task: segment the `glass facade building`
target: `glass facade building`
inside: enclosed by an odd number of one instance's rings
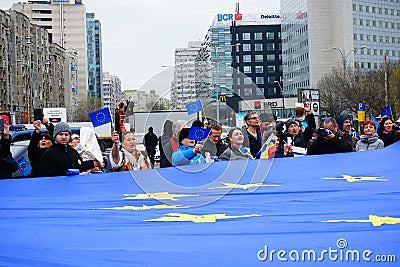
[[[100,108],[104,105],[103,87],[102,56],[101,22],[95,19],[95,13],[86,13],[87,40],[87,46],[88,86],[88,100],[93,102],[93,103]]]

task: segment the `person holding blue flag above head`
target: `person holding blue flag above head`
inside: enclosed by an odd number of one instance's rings
[[[10,150],[11,138],[10,134],[9,133],[9,126],[7,122],[2,118],[0,118],[0,122],[3,129],[1,129],[0,134],[0,179],[3,178],[12,178],[12,173],[16,172],[18,169],[18,164],[13,158]]]
[[[198,143],[197,145],[194,139],[189,139],[190,128],[182,128],[179,134],[179,148],[172,153],[172,165],[174,166],[191,165],[195,164],[206,163],[206,159],[200,153],[204,145]]]
[[[229,131],[228,135],[229,141],[229,145],[227,149],[223,152],[219,158],[221,159],[219,160],[245,160],[254,159],[254,158],[251,153],[249,148],[243,146],[244,139],[244,135],[241,128],[235,127]]]
[[[49,122],[47,118],[43,117],[42,120],[33,121],[33,125],[35,129],[31,137],[28,148],[28,155],[29,159],[32,169],[31,173],[31,177],[38,177],[43,176],[42,164],[41,160],[45,152],[48,148],[52,146],[52,136],[54,129],[54,125]],[[47,128],[48,132],[41,133],[41,123]]]
[[[113,146],[110,155],[110,162],[111,166],[114,171],[123,171],[142,170],[146,170],[151,168],[150,163],[146,156],[142,152],[137,149],[136,144],[136,138],[134,132],[123,132],[121,143],[119,140],[119,136],[118,132],[114,131],[112,135]]]

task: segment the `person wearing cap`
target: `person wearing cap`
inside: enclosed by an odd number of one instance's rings
[[[32,169],[30,176],[33,177],[40,177],[44,175],[42,168],[42,164],[41,160],[45,152],[48,148],[52,146],[52,139],[51,135],[53,134],[54,129],[54,125],[49,122],[47,118],[43,117],[42,121],[38,120],[32,122],[35,129],[31,137],[28,147],[28,156]],[[48,132],[41,132],[41,126],[42,122],[46,127]]]
[[[300,131],[300,122],[297,121],[292,119],[288,119],[285,124],[286,125],[286,129],[284,132],[283,127],[283,123],[282,121],[278,122],[276,128],[279,133],[280,136],[282,141],[280,145],[280,150],[283,151],[283,145],[285,144],[297,147],[307,148],[307,142],[304,137],[304,133]]]
[[[374,122],[370,120],[366,120],[362,125],[364,134],[362,135],[361,136],[359,141],[357,142],[355,150],[358,151],[374,150],[384,148],[384,143],[380,138],[379,140],[379,135],[375,132],[376,128],[376,126]]]
[[[200,144],[196,144],[196,141],[188,138],[190,130],[190,128],[182,128],[179,134],[179,143],[180,145],[178,149],[172,153],[172,166],[181,166],[183,165],[205,163],[206,161],[204,157],[200,153],[203,147],[204,146]]]
[[[53,135],[53,145],[44,152],[42,159],[42,168],[44,176],[63,176],[67,175],[67,169],[78,169],[81,171],[85,171],[91,169],[95,167],[100,167],[99,162],[90,160],[91,161],[82,161],[82,160],[78,152],[69,145],[70,140],[71,136],[71,130],[68,124],[64,122],[60,122],[55,125]]]
[[[341,114],[336,117],[336,120],[339,128],[343,134],[343,139],[347,141],[352,144],[354,151],[357,142],[358,140],[356,131],[353,132],[352,129],[352,120],[350,115]]]
[[[319,129],[317,138],[311,142],[308,146],[307,153],[309,155],[316,155],[337,153],[352,152],[353,150],[352,144],[343,138],[343,134],[340,130],[335,118],[329,117],[324,120],[323,129]]]

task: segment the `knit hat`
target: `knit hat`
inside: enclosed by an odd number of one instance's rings
[[[336,121],[340,130],[342,130],[343,124],[344,121],[347,120],[347,119],[351,121],[351,117],[348,115],[340,114],[342,115],[338,115],[336,118]]]
[[[59,133],[64,132],[69,132],[71,135],[71,130],[68,124],[64,122],[60,122],[55,125],[53,135],[53,139],[55,139],[55,138]]]
[[[294,124],[299,125],[295,120],[288,120],[286,123],[286,128],[287,130],[290,126],[290,125]]]
[[[182,129],[179,134],[179,142],[181,145],[181,141],[186,138],[188,138],[189,132],[190,132],[190,128],[182,128]]]

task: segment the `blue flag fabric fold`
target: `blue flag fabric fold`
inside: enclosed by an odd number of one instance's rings
[[[370,117],[373,122],[374,122],[376,127],[375,128],[375,132],[377,132],[379,127],[379,123],[376,118],[372,115]]]
[[[197,100],[188,104],[186,104],[186,107],[188,114],[189,115],[199,112],[203,110],[203,106],[202,105],[201,100]]]
[[[97,127],[108,123],[112,122],[112,120],[109,108],[107,107],[100,110],[93,112],[89,114],[89,117],[93,125],[93,127]]]
[[[24,176],[28,176],[31,172],[32,168],[31,165],[26,160],[23,156],[16,162],[18,163],[18,167],[21,171]]]
[[[203,128],[192,126],[190,129],[188,136],[188,138],[192,140],[201,141],[205,140],[208,136],[211,130],[212,129],[204,128]]]
[[[381,113],[381,117],[387,116],[391,116],[392,114],[391,106],[389,105],[388,105],[382,109]]]

